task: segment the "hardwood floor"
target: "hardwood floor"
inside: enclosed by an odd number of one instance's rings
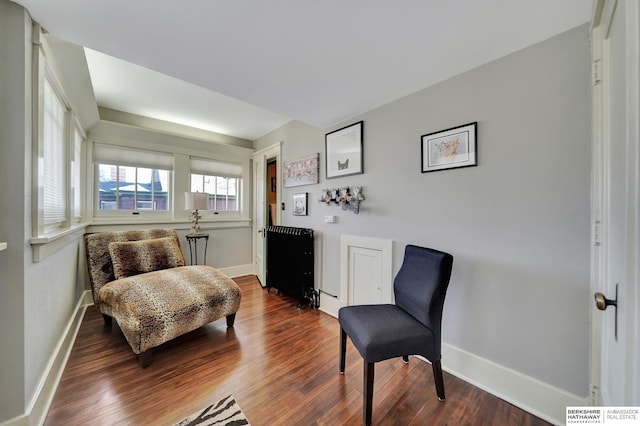
[[[102,318],[92,306],[88,308],[71,355],[44,425],[171,425],[229,394],[233,394],[252,425],[359,425],[362,421],[362,397],[363,361],[352,345],[348,344],[345,376],[338,373],[339,326],[336,319],[318,310],[299,310],[294,300],[263,289],[253,275],[234,279],[242,287],[242,302],[233,328],[227,330],[225,320],[221,319],[164,345],[154,352],[152,365],[143,370],[115,323],[112,330],[105,330]],[[447,400],[441,403],[437,399],[430,365],[411,357],[408,366],[399,359],[377,363],[374,393],[373,424],[383,425],[548,425],[548,423],[446,373],[444,377]]]

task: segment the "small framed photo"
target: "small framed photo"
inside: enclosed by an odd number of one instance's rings
[[[326,134],[325,136],[326,152],[326,178],[331,178],[359,174],[363,174],[363,120],[356,123]]]
[[[476,134],[477,122],[467,124],[421,136],[421,149],[422,173],[447,169],[466,167],[473,166],[477,166],[477,141]]]
[[[293,194],[293,207],[292,211],[293,215],[300,216],[307,216],[307,192],[303,193],[297,193]]]

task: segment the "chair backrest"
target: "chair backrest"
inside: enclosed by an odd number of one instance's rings
[[[436,337],[436,342],[440,342],[442,312],[446,293],[450,279],[453,261],[452,255],[437,250],[411,245],[406,245],[403,263],[394,281],[395,304],[411,315],[427,327],[431,329]]]
[[[173,229],[150,229],[146,230],[136,230],[109,232],[102,232],[84,235],[86,257],[89,276],[94,302],[97,308],[99,303],[96,296],[101,287],[107,283],[115,279],[109,248],[109,243],[114,242],[136,241],[150,239],[168,237],[174,237],[180,246],[180,242],[177,232]]]

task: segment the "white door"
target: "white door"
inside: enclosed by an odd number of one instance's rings
[[[255,196],[254,209],[255,213],[254,228],[254,271],[260,282],[263,286],[266,284],[265,277],[266,264],[264,255],[266,246],[265,242],[266,218],[267,211],[265,205],[266,193],[265,164],[263,156],[259,155],[254,160],[254,186]]]
[[[353,246],[349,248],[349,272],[350,290],[348,303],[352,305],[373,304],[390,303],[386,298],[383,302],[382,289],[382,259],[383,251],[364,247]]]
[[[350,305],[359,304],[370,304],[393,303],[392,274],[392,240],[348,235],[341,235],[341,254],[339,299],[346,304]]]
[[[267,182],[266,178],[268,161],[275,159],[279,168],[280,160],[281,145],[277,144],[255,153],[253,157],[254,175],[253,190],[254,188],[253,207],[253,233],[254,237],[253,248],[253,252],[254,272],[258,278],[262,286],[266,286],[266,230],[268,222],[268,216],[269,210],[267,194]],[[276,205],[280,205],[280,193],[281,193],[279,172],[277,167],[276,175],[277,187],[277,201]],[[273,218],[274,224],[279,224],[279,215]]]
[[[638,136],[638,106],[639,88],[638,23],[639,9],[637,0],[604,0],[596,2],[592,32],[594,127],[594,165],[593,198],[594,240],[592,274],[594,292],[600,300],[600,307],[593,307],[593,341],[592,364],[593,404],[607,406],[640,406],[640,366],[638,345],[639,329],[635,315],[640,314],[638,289],[638,245],[640,241],[638,211]],[[611,302],[603,304],[605,298]]]

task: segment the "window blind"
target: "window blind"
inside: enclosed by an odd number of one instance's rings
[[[50,225],[65,222],[67,213],[66,166],[66,146],[65,142],[66,122],[66,108],[45,78],[44,85],[44,92],[43,143],[44,147],[43,170],[43,203],[44,225]]]
[[[208,175],[229,177],[242,178],[243,168],[241,164],[216,160],[206,159],[194,157],[190,157],[190,161],[191,173],[199,173]]]
[[[145,167],[154,169],[173,170],[173,156],[172,154],[155,151],[142,150],[112,145],[96,143],[93,150],[93,163],[110,164],[135,167]]]
[[[73,156],[71,170],[71,179],[73,186],[73,192],[74,196],[73,201],[73,207],[74,217],[79,218],[81,214],[81,153],[83,137],[80,131],[76,128],[74,132],[73,151]]]

